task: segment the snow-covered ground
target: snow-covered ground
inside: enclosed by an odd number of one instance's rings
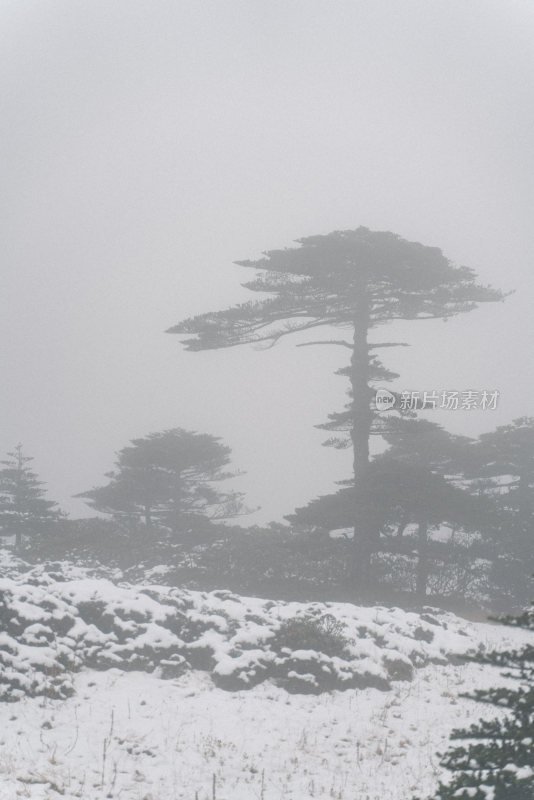
[[[11,632],[0,633],[0,665],[4,679],[23,677],[10,702],[0,703],[0,800],[74,800],[215,800],[406,800],[431,793],[441,774],[437,752],[447,749],[450,731],[496,711],[459,697],[460,693],[504,682],[495,668],[456,660],[453,654],[484,648],[514,648],[531,639],[532,633],[485,623],[472,623],[441,612],[418,615],[397,609],[356,607],[349,604],[319,604],[277,603],[222,593],[195,593],[166,588],[120,586],[68,570],[52,573],[38,569],[1,580],[0,615]],[[296,670],[319,654],[280,653],[271,646],[277,627],[287,618],[310,614],[318,618],[326,613],[343,622],[351,643],[342,659],[328,658],[323,665],[343,676],[347,671],[381,680],[382,690],[369,685],[311,694],[288,692],[286,684],[269,675],[273,664],[290,663]],[[189,656],[200,641],[212,653],[202,670],[190,667],[165,680],[161,669],[172,650]],[[268,667],[246,687],[231,691],[220,678],[246,668],[240,684],[246,686],[248,672],[263,660]],[[41,687],[58,679],[74,691],[70,697],[53,699]],[[387,669],[393,658],[414,668],[400,681]],[[61,656],[61,674],[40,673],[41,666]],[[105,631],[82,618],[91,602]],[[132,669],[140,652],[152,672]]]
[[[485,709],[472,701],[457,700],[457,693],[495,683],[495,670],[473,665],[433,665],[417,671],[412,682],[395,683],[390,693],[374,689],[338,691],[317,696],[293,695],[266,683],[252,689],[229,693],[214,686],[207,674],[194,671],[170,682],[139,672],[125,673],[115,669],[104,672],[85,671],[75,677],[76,694],[68,700],[26,699],[16,704],[0,704],[0,797],[38,800],[115,798],[119,800],[249,800],[409,800],[415,792],[424,796],[435,786],[440,770],[436,751],[445,749],[450,730],[480,717]]]

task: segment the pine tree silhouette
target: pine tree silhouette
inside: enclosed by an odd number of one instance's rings
[[[468,728],[453,731],[451,738],[465,743],[452,748],[442,757],[442,766],[453,773],[452,781],[447,784],[440,783],[433,800],[534,800],[534,645],[529,645],[518,651],[498,652],[474,659],[479,662],[503,667],[503,676],[516,678],[516,686],[481,690],[465,696],[505,709],[508,713],[503,717],[479,721]],[[521,627],[534,630],[534,611],[527,611],[523,615],[502,620],[507,624]]]

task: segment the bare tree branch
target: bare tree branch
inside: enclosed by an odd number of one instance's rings
[[[318,345],[338,345],[343,346],[351,350],[352,350],[352,346],[350,343],[343,340],[324,340],[322,341],[318,341],[301,343],[296,345],[298,347]]]

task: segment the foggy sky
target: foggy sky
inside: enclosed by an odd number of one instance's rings
[[[364,225],[442,248],[453,261],[476,268],[481,280],[516,293],[506,300],[449,321],[402,323],[373,331],[373,340],[401,338],[413,347],[388,352],[383,361],[401,374],[396,389],[500,389],[498,412],[449,412],[438,419],[452,431],[473,435],[533,412],[532,395],[534,195],[534,7],[530,0],[365,0],[228,0],[102,0],[4,0],[0,7],[0,39],[2,206],[2,405],[0,447],[3,453],[21,440],[51,496],[75,516],[91,512],[71,495],[102,483],[116,452],[132,438],[179,426],[220,435],[233,449],[235,466],[248,473],[235,484],[261,512],[249,521],[277,519],[349,475],[350,455],[319,447],[326,435],[312,428],[345,403],[345,380],[332,374],[347,358],[341,348],[296,348],[290,338],[262,353],[250,347],[200,354],[183,352],[178,339],[163,332],[182,318],[250,298],[239,282],[252,276],[231,264],[305,236]]]

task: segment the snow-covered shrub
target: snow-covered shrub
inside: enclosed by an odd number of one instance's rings
[[[227,591],[199,592],[158,585],[136,586],[93,577],[81,568],[56,563],[51,574],[41,565],[0,581],[0,700],[17,700],[25,694],[64,697],[72,691],[72,673],[84,667],[100,670],[112,668],[148,671],[165,678],[175,678],[191,668],[209,672],[216,685],[228,690],[248,688],[268,679],[292,692],[317,692],[367,686],[387,689],[390,681],[411,679],[413,669],[432,661],[446,661],[448,653],[468,647],[461,622],[450,614],[421,615],[392,608],[365,608],[346,603],[296,603],[242,597]]]
[[[407,658],[385,656],[382,660],[387,672],[388,678],[393,681],[410,681],[413,677],[414,668]]]
[[[270,644],[273,649],[279,652],[287,648],[294,650],[315,650],[330,656],[342,656],[346,654],[347,646],[351,643],[346,634],[346,625],[338,620],[331,614],[327,614],[318,618],[310,616],[298,616],[284,620]]]
[[[167,659],[161,659],[159,673],[162,678],[167,679],[179,678],[185,672],[189,669],[191,669],[191,665],[189,663],[182,655],[175,653]]]
[[[72,641],[66,641],[66,634],[75,622],[74,617],[52,598],[41,598],[40,607],[32,603],[32,592],[17,592],[16,583],[11,591],[9,586],[0,585],[0,701],[15,701],[26,695],[42,695],[52,698],[64,698],[72,695],[72,672],[82,664]]]

